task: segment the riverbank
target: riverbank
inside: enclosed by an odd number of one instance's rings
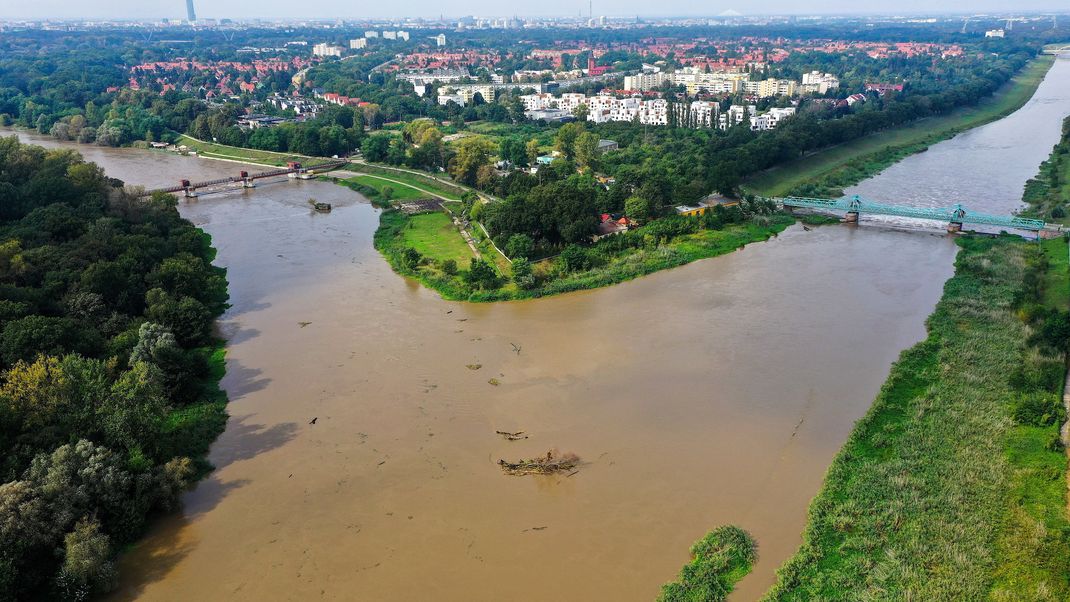
[[[1041,56],[1034,60],[998,92],[974,106],[958,109],[945,116],[923,119],[902,127],[889,129],[866,137],[820,151],[766,171],[751,178],[743,185],[747,191],[764,196],[785,196],[791,194],[818,196],[837,196],[839,190],[873,176],[906,157],[927,150],[929,146],[952,137],[960,133],[1003,118],[1021,108],[1034,94],[1055,61],[1055,56]]]
[[[990,238],[962,238],[954,276],[945,285],[943,297],[928,321],[929,338],[903,353],[870,410],[858,424],[828,471],[823,488],[811,505],[802,547],[780,570],[766,601],[860,597],[951,599],[1065,600],[1070,593],[1070,530],[1066,510],[1066,460],[1058,434],[1065,415],[1061,403],[1065,362],[1066,312],[1068,308],[1067,245],[1065,239],[1046,240],[1042,246],[1012,237]]]
[[[1023,200],[1029,207],[1022,212],[1023,215],[1064,224],[1070,223],[1068,207],[1070,203],[1070,116],[1063,121],[1061,140],[1054,147],[1050,156],[1040,167],[1037,175],[1026,183]]]

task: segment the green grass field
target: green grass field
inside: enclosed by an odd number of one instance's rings
[[[437,262],[453,259],[461,269],[467,268],[473,253],[452,222],[450,216],[443,211],[410,216],[402,231],[401,244],[414,249],[422,255]]]
[[[364,163],[350,163],[346,169],[370,175],[377,176],[382,179],[390,180],[452,200],[459,200],[466,190],[463,186],[438,181],[427,175],[417,172]]]
[[[310,158],[301,155],[242,148],[207,142],[197,140],[186,135],[181,135],[177,144],[186,146],[197,151],[201,157],[224,159],[276,166],[284,166],[290,161],[297,161],[307,163]]]
[[[378,192],[381,199],[386,200],[403,200],[429,198],[427,192],[408,185],[396,183],[373,175],[362,175],[348,180],[374,189]],[[383,194],[383,188],[391,188],[391,193],[389,199],[386,199]]]
[[[818,152],[758,174],[748,180],[744,186],[745,190],[766,196],[784,196],[798,186],[828,179],[833,186],[846,186],[876,174],[890,164],[961,132],[999,119],[1017,110],[1031,98],[1054,61],[1054,57],[1044,56],[1033,61],[1000,90],[975,106],[961,108],[945,116],[923,119],[905,126],[884,131]]]
[[[1063,353],[1031,342],[1039,326],[1027,317],[1039,304],[1062,310],[1067,308],[1066,241],[1059,239],[1044,243],[1043,253],[1062,260],[1045,264],[1035,243],[1011,237],[962,239],[954,277],[947,282],[942,299],[928,321],[928,338],[902,354],[870,410],[856,427],[828,471],[823,487],[811,505],[801,548],[778,572],[778,582],[765,598],[769,601],[831,600],[997,600],[1064,601],[1070,598],[1070,532],[1066,501],[1066,456],[1058,437],[1063,415],[1061,396],[1065,367]],[[1048,290],[1031,292],[1028,283],[1037,272]]]

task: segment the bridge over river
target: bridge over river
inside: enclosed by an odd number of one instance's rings
[[[1011,215],[996,215],[971,211],[960,204],[947,208],[935,208],[879,203],[868,200],[858,195],[836,199],[829,199],[794,197],[769,198],[779,206],[807,208],[844,212],[848,223],[856,223],[861,213],[896,216],[947,222],[949,232],[956,232],[962,229],[963,224],[975,224],[1001,227],[1011,229],[1037,232],[1058,229],[1049,226],[1042,220],[1027,218]]]
[[[250,188],[254,186],[254,181],[258,179],[288,175],[296,178],[307,179],[312,177],[315,173],[332,169],[345,165],[348,161],[344,159],[339,159],[310,166],[304,166],[298,162],[289,162],[287,167],[260,172],[251,173],[244,170],[233,176],[204,181],[192,182],[188,179],[182,179],[178,185],[150,190],[145,190],[141,196],[150,196],[156,192],[168,193],[183,192],[187,198],[197,197],[197,190],[234,184],[239,184],[243,187]]]

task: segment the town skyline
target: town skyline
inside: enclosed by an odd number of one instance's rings
[[[591,3],[580,1],[550,0],[537,6],[510,11],[498,3],[482,0],[463,2],[434,3],[420,0],[405,7],[352,7],[322,0],[311,0],[300,5],[272,0],[261,2],[250,0],[220,0],[209,2],[195,2],[199,18],[318,20],[341,19],[351,20],[456,18],[469,15],[573,18],[578,16],[643,17],[651,18],[796,15],[832,16],[883,15],[1016,14],[1042,12],[1068,12],[1066,4],[1055,0],[1032,0],[1015,4],[1011,13],[1006,3],[993,0],[966,1],[950,0],[931,2],[923,0],[905,0],[891,4],[884,2],[848,2],[844,0],[820,0],[801,6],[797,3],[780,0],[747,3],[715,2],[696,11],[693,4],[676,0],[660,3],[653,10],[650,4],[633,0]],[[117,19],[128,20],[169,18],[182,19],[185,14],[185,2],[172,0],[147,4],[130,0],[101,1],[73,4],[59,0],[43,0],[32,4],[11,4],[0,9],[0,19]]]

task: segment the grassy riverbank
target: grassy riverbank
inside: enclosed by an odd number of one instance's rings
[[[1066,459],[1058,432],[1065,415],[1061,402],[1068,298],[1067,245],[1062,238],[1039,244],[1005,238],[961,238],[955,276],[946,283],[943,297],[928,322],[928,338],[902,354],[870,410],[858,424],[830,468],[822,489],[811,505],[802,547],[778,572],[778,582],[766,597],[766,601],[826,599],[1007,600],[1066,600],[1070,595],[1070,532],[1066,502]]]
[[[1070,223],[1070,174],[1070,116],[1063,122],[1061,139],[1054,147],[1050,156],[1040,167],[1038,174],[1027,182],[1023,196],[1023,200],[1029,207],[1021,213],[1024,215],[1064,224]]]
[[[965,131],[1003,118],[1024,105],[1033,95],[1054,62],[1054,57],[1042,56],[1034,60],[997,93],[973,106],[960,108],[944,116],[924,119],[902,127],[890,129],[818,152],[766,171],[751,178],[744,186],[748,191],[765,196],[783,196],[789,194],[837,196],[837,191],[874,175],[907,156],[926,150],[929,146]]]
[[[699,227],[699,220],[692,218],[667,218],[691,227],[675,235],[666,235],[661,220],[624,234],[608,238],[590,247],[569,247],[561,256],[533,263],[530,279],[517,278],[499,263],[496,276],[474,278],[470,252],[463,261],[458,243],[461,239],[443,212],[440,218],[408,216],[397,210],[386,210],[381,216],[380,226],[375,235],[375,245],[397,272],[416,279],[448,299],[480,302],[503,301],[540,297],[580,290],[604,287],[658,271],[731,252],[751,243],[766,240],[782,231],[794,222],[794,218],[781,214],[759,216],[741,223],[733,223],[714,228]],[[492,252],[483,248],[484,257],[493,257]],[[453,239],[447,245],[443,238]]]

